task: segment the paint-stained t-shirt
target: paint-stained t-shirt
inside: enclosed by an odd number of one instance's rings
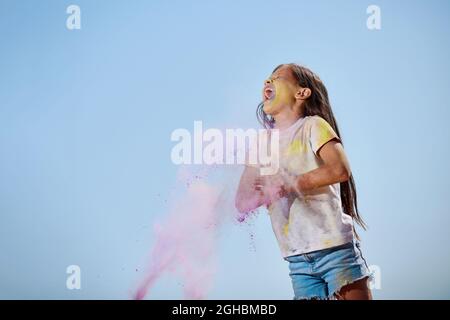
[[[283,257],[306,253],[344,244],[352,241],[354,236],[352,218],[344,212],[341,204],[340,187],[339,183],[322,187],[298,196],[294,195],[279,199],[268,207],[273,229]],[[339,138],[328,122],[319,116],[307,116],[301,118],[288,128],[279,131],[280,140],[279,145],[280,156],[279,165],[291,174],[299,175],[308,172],[317,168],[323,163],[318,154],[321,147],[331,140]]]

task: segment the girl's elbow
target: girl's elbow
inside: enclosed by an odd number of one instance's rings
[[[340,183],[341,182],[345,182],[349,180],[351,176],[351,173],[347,171],[346,172],[342,174],[341,179]]]
[[[335,177],[338,182],[344,182],[349,180],[351,176],[351,170],[345,166],[337,166],[335,169]]]

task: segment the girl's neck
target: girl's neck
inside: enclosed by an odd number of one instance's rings
[[[274,128],[276,129],[283,130],[288,128],[293,125],[296,121],[302,117],[302,115],[300,114],[296,114],[292,113],[284,114],[283,113],[274,116],[275,123]]]

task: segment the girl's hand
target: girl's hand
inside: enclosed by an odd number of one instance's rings
[[[293,193],[297,195],[298,196],[303,193],[300,191],[299,186],[299,176],[294,175],[290,173],[285,169],[280,167],[279,172],[277,175],[283,180],[283,186],[285,190],[289,193]]]
[[[254,190],[259,191],[266,200],[267,204],[269,204],[279,199],[287,196],[290,192],[286,185],[284,180],[281,176],[277,174],[277,175],[264,176],[260,176],[255,179],[253,185]]]
[[[299,188],[299,177],[291,174],[285,169],[280,169],[279,173],[275,175],[265,176],[261,176],[256,178],[254,184],[254,188],[259,191],[279,198],[288,196],[290,194],[294,194],[298,196],[302,194],[301,190]]]

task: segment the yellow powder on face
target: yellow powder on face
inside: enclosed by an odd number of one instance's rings
[[[291,95],[290,88],[285,82],[277,81],[275,83],[274,81],[275,90],[275,94],[274,105],[276,105],[282,103],[290,102],[294,99]]]
[[[273,81],[272,83],[275,89],[275,95],[273,99],[265,102],[263,110],[268,114],[272,114],[279,111],[283,107],[291,105],[295,102],[291,89],[288,84],[282,81]]]

